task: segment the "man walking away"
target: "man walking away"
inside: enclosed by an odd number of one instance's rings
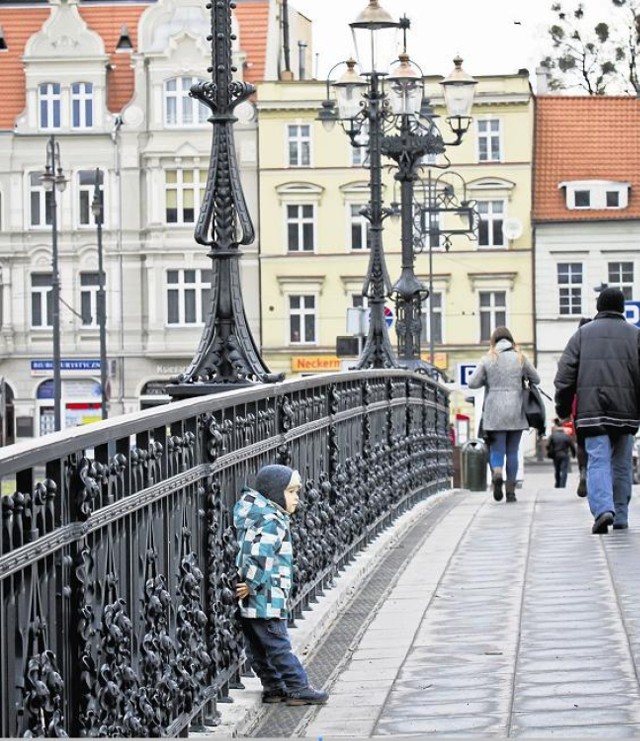
[[[557,418],[548,443],[549,456],[553,458],[555,477],[555,488],[565,488],[566,486],[570,456],[575,458],[576,452],[576,447],[572,438],[567,433]]]
[[[632,485],[632,450],[634,436],[640,425],[640,331],[624,318],[624,295],[618,288],[606,288],[600,292],[597,302],[597,314],[591,322],[579,328],[570,339],[560,359],[555,379],[555,402],[557,415],[562,421],[570,417],[573,397],[578,396],[575,423],[577,435],[584,439],[587,456],[587,493],[590,509],[594,519],[592,534],[605,534],[612,523],[614,529],[626,529],[628,525],[628,511]]]

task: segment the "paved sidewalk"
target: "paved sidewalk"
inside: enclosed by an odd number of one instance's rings
[[[640,690],[637,667],[640,662],[640,521],[635,523],[631,507],[631,529],[597,537],[590,534],[591,518],[586,501],[574,495],[578,477],[571,475],[567,490],[550,489],[553,478],[551,466],[529,466],[516,504],[495,503],[489,494],[469,493],[436,524],[395,584],[357,645],[352,646],[351,660],[330,688],[331,696],[327,706],[306,715],[305,728],[299,727],[296,734],[324,738],[435,734],[439,736],[615,738],[640,738]]]
[[[570,475],[567,489],[552,489],[553,475],[551,464],[528,465],[516,504],[495,503],[489,493],[453,491],[437,495],[405,515],[358,558],[292,633],[295,649],[303,656],[313,681],[331,691],[326,707],[261,706],[258,680],[248,677],[245,690],[232,692],[235,703],[221,707],[223,724],[208,731],[207,736],[322,737],[424,736],[509,738],[640,738],[640,519],[633,518],[638,506],[632,501],[629,531],[611,531],[605,536],[591,536],[591,518],[586,500],[576,497],[577,474]],[[369,594],[374,587],[363,579],[386,568],[395,557],[395,570],[367,613],[358,603],[358,594]],[[341,648],[340,621],[353,614],[362,628]],[[326,654],[333,646],[332,666],[327,666]]]

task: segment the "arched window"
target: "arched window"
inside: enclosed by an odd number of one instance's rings
[[[189,96],[189,92],[192,85],[203,80],[197,77],[184,76],[170,79],[165,82],[165,125],[173,127],[188,127],[199,126],[207,122],[208,110],[198,99]]]

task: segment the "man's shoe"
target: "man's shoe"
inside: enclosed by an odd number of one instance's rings
[[[308,705],[316,705],[325,704],[327,701],[329,696],[327,692],[315,689],[310,686],[301,690],[289,693],[289,695],[286,700],[286,704],[291,706]]]
[[[628,529],[628,524],[626,523],[614,523],[613,526],[613,530],[624,530]]]
[[[592,529],[592,534],[608,534],[608,527],[613,524],[614,516],[612,512],[604,512],[597,517],[594,522]]]
[[[285,702],[287,700],[288,696],[287,692],[283,689],[274,689],[272,690],[264,690],[262,694],[262,702],[268,704],[273,704]]]
[[[587,485],[586,478],[581,477],[577,489],[577,496],[582,497],[587,497]]]

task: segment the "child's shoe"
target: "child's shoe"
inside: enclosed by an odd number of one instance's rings
[[[290,693],[286,700],[286,705],[314,705],[325,704],[329,697],[327,692],[315,689],[310,686],[300,690]]]

